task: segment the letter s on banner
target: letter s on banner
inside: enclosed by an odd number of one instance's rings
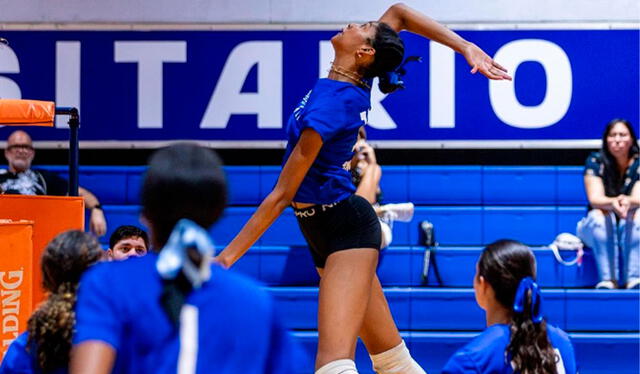
[[[510,126],[528,129],[544,128],[553,125],[562,119],[567,112],[572,98],[572,71],[569,59],[563,49],[556,44],[549,41],[536,39],[524,39],[508,43],[499,49],[494,58],[498,62],[514,75],[514,82],[510,83],[502,81],[489,81],[489,91],[491,104],[499,119]],[[547,80],[547,86],[544,100],[538,106],[523,106],[518,100],[515,93],[515,79],[517,79],[517,69],[520,64],[527,61],[533,61],[541,64],[545,72]]]
[[[19,62],[17,56],[9,46],[0,45],[0,73],[19,73],[20,71]],[[11,99],[21,99],[21,90],[16,82],[8,78],[0,76],[0,98]]]

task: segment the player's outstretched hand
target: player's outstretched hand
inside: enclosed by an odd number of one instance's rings
[[[463,52],[463,54],[469,64],[472,68],[471,73],[474,74],[478,71],[490,79],[495,80],[512,80],[512,77],[507,74],[507,70],[495,61],[476,45],[470,42]]]

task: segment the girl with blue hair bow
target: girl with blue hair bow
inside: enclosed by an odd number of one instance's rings
[[[76,322],[70,366],[70,374],[146,373],[215,374],[287,374],[295,372],[295,345],[277,317],[274,303],[265,290],[249,279],[210,263],[215,249],[207,231],[221,216],[226,203],[227,189],[221,162],[211,150],[191,144],[176,144],[154,153],[142,184],[141,198],[142,214],[149,228],[153,250],[145,256],[125,261],[102,263],[87,271],[83,276],[76,306]]]
[[[487,246],[483,251],[478,261],[474,283],[476,301],[486,313],[487,329],[451,357],[443,369],[442,374],[478,373],[523,374],[576,374],[576,365],[572,345],[566,333],[560,329],[546,323],[542,315],[540,288],[535,281],[536,271],[535,257],[530,249],[522,243],[511,240],[499,240]]]

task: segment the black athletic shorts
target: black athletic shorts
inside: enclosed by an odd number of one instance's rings
[[[353,195],[333,204],[321,204],[302,209],[294,209],[299,226],[309,246],[316,267],[323,268],[329,255],[337,251],[358,248],[372,248],[380,250],[381,240],[381,227],[377,216],[371,204],[365,199],[357,195]]]

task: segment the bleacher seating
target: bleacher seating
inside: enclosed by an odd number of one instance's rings
[[[472,283],[475,265],[483,245],[503,237],[515,238],[532,246],[538,262],[538,279],[543,288],[545,314],[548,321],[568,331],[572,337],[581,374],[637,373],[640,347],[639,292],[623,290],[605,291],[591,289],[598,280],[592,252],[587,251],[581,266],[567,267],[558,263],[549,249],[543,248],[561,232],[574,232],[576,223],[586,212],[581,167],[405,166],[383,167],[382,188],[386,202],[413,201],[417,206],[412,223],[395,223],[393,246],[382,252],[378,273],[398,325],[417,360],[430,373],[438,373],[449,356],[484,328],[484,315],[474,302]],[[318,278],[292,212],[289,208],[234,268],[263,282],[275,298],[277,307],[285,322],[312,357],[317,342],[316,317]],[[94,192],[102,201],[110,230],[101,240],[105,245],[109,234],[120,224],[139,224],[139,189],[144,167],[95,167],[80,168],[80,184]],[[274,185],[279,171],[275,166],[232,166],[225,168],[230,186],[229,206],[220,222],[211,230],[213,238],[221,248],[232,239]],[[426,281],[421,278],[424,250],[419,243],[418,223],[426,219],[434,223],[439,244],[435,254],[442,280],[440,285],[431,271]],[[364,347],[359,343],[357,359],[361,373],[372,373]],[[45,167],[65,175],[66,167]]]

